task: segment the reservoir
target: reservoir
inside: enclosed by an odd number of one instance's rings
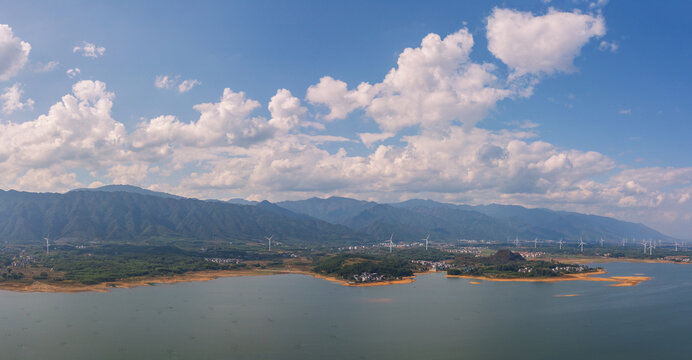
[[[653,278],[634,287],[612,287],[603,282],[573,281],[548,283],[496,282],[446,278],[442,273],[419,275],[415,283],[374,287],[349,287],[303,275],[281,275],[223,278],[211,281],[112,290],[108,293],[18,293],[0,290],[0,347],[3,359],[449,359],[623,359],[688,358],[692,350],[692,266],[671,264],[610,263],[593,265],[606,267],[610,276],[642,274]]]

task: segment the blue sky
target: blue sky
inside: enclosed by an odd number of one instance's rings
[[[459,2],[454,1],[340,2],[308,1],[296,2],[262,1],[185,3],[181,2],[1,2],[0,23],[9,26],[7,44],[29,43],[31,48],[25,57],[0,46],[0,87],[7,96],[2,98],[0,150],[0,188],[33,191],[63,191],[76,187],[125,182],[154,189],[207,198],[243,198],[276,200],[335,195],[391,202],[418,196],[459,203],[513,203],[601,214],[644,223],[674,235],[689,237],[692,209],[690,124],[691,3],[686,1],[648,2],[549,1]],[[449,34],[461,34],[455,51],[413,59],[406,69],[397,64],[406,48],[424,50],[420,42],[430,34],[438,34],[441,45]],[[448,71],[421,93],[415,84],[438,70]],[[63,98],[67,94],[94,111],[74,114]],[[458,99],[471,99],[469,105],[447,103],[449,94]],[[390,69],[398,69],[397,80],[384,80]],[[326,75],[347,85],[343,92],[337,82],[321,82]],[[542,49],[531,49],[546,39],[558,39]],[[499,29],[490,51],[489,28]],[[450,55],[459,68],[440,65]],[[330,118],[329,113],[340,106],[347,113]],[[380,140],[363,140],[362,133],[377,134]],[[363,81],[375,90],[354,91]],[[442,96],[420,100],[437,88]],[[178,89],[184,80],[193,85],[184,92]],[[16,60],[20,70],[2,68]],[[481,88],[466,89],[473,81],[481,81]],[[195,104],[212,104],[201,111]],[[268,106],[275,96],[275,112]],[[48,110],[60,103],[64,110]]]

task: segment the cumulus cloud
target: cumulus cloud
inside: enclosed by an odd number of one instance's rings
[[[362,83],[355,89],[349,91],[345,82],[331,78],[333,77],[326,76],[320,79],[319,83],[308,88],[306,97],[308,101],[314,104],[325,104],[331,111],[323,118],[328,121],[337,119],[343,119],[351,112],[356,109],[367,105],[373,99],[371,94],[372,86],[367,83]]]
[[[104,47],[95,45],[95,44],[83,41],[81,43],[73,47],[73,53],[81,53],[81,55],[85,57],[96,58],[103,56],[105,54],[106,48]]]
[[[495,8],[487,21],[487,28],[488,48],[494,56],[502,61],[511,68],[515,76],[544,73],[549,74],[557,72],[572,72],[575,68],[573,64],[574,58],[579,55],[581,49],[591,38],[603,36],[606,31],[605,22],[602,16],[581,13],[577,11],[571,12],[561,12],[552,8],[544,15],[536,16],[529,12],[524,12],[508,9]]]
[[[622,109],[618,111],[618,114],[623,115],[631,115],[632,112],[631,109]]]
[[[140,124],[137,130],[132,135],[131,144],[134,149],[153,148],[158,148],[158,152],[165,153],[165,149],[175,146],[202,147],[220,146],[224,145],[245,146],[262,141],[272,136],[274,129],[266,119],[249,116],[261,105],[256,101],[246,98],[244,92],[235,92],[227,88],[224,91],[220,101],[216,103],[206,103],[195,105],[194,109],[200,112],[200,117],[196,122],[185,123],[170,115],[161,116]]]
[[[271,114],[271,119],[269,120],[269,124],[274,127],[283,131],[287,131],[299,125],[303,117],[307,111],[306,107],[301,106],[300,100],[292,95],[290,91],[286,89],[279,89],[276,94],[271,99],[268,105],[268,108]]]
[[[53,105],[47,113],[34,120],[21,123],[0,124],[0,168],[10,179],[26,169],[77,167],[89,169],[97,168],[102,164],[122,156],[121,147],[126,136],[125,127],[111,118],[113,93],[106,91],[105,83],[97,81],[80,81],[73,86],[72,93],[64,96],[61,101]]]
[[[372,85],[362,82],[356,89],[348,90],[344,82],[327,77],[323,77],[318,84],[311,86],[308,90],[307,98],[311,103],[326,105],[330,110],[326,120],[342,118],[357,108],[364,108],[366,115],[374,120],[384,132],[397,132],[404,128],[417,125],[427,128],[443,128],[456,121],[468,126],[473,126],[486,115],[498,101],[512,95],[513,91],[502,84],[494,73],[495,66],[491,64],[478,64],[471,61],[469,55],[474,43],[471,35],[465,28],[443,38],[436,34],[429,34],[422,41],[420,47],[405,49],[399,56],[396,68],[391,69],[382,82]]]
[[[15,37],[11,27],[5,24],[0,24],[0,81],[5,81],[18,73],[22,69],[23,69],[28,60],[28,57],[31,50],[31,45],[27,42],[22,41],[20,38]]]
[[[17,83],[12,86],[5,88],[3,92],[0,96],[0,101],[2,101],[2,112],[6,114],[11,114],[16,111],[31,110],[33,109],[34,101],[33,99],[29,98],[22,102],[21,98],[23,95],[23,91],[21,88],[21,84]]]

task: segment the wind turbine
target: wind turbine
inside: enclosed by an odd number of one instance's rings
[[[644,248],[643,251],[645,255],[646,253],[647,246],[646,241],[642,240],[642,244]]]
[[[537,244],[538,238],[536,237],[534,241],[534,248],[537,248]]]
[[[601,248],[604,246],[604,240],[601,236],[600,242]]]
[[[675,252],[678,252],[678,244],[679,243],[675,242]]]
[[[393,233],[392,233],[389,240],[389,250],[390,254],[392,252],[393,240]]]
[[[46,242],[46,254],[49,255],[49,238],[47,237],[44,238]]]
[[[271,241],[273,237],[273,235],[268,236],[270,237],[266,237],[265,235],[265,239],[269,240],[268,241],[268,251],[271,251]]]
[[[515,239],[514,243],[515,245],[515,247],[519,247],[519,242],[518,235]]]
[[[425,242],[425,248],[427,252],[428,248],[428,242],[430,235],[429,233],[426,237],[426,238],[420,240],[424,240]]]
[[[622,242],[622,246],[625,247],[626,242],[626,238],[623,238]]]
[[[582,238],[580,236],[580,243],[577,245],[579,245],[581,249],[581,253],[583,253],[583,249],[584,243]]]
[[[652,242],[650,240],[649,245],[649,254],[651,257],[653,248],[652,246]]]
[[[562,248],[562,246],[563,242],[562,237],[559,242],[560,251]]]

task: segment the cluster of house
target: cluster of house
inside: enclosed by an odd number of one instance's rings
[[[467,254],[471,254],[476,256],[474,257],[480,257],[483,249],[487,249],[487,247],[465,247],[461,248],[450,249],[447,251],[454,253]]]
[[[364,273],[353,275],[354,280],[357,282],[366,282],[381,281],[385,280],[385,275],[380,275],[376,273],[362,272]]]
[[[449,269],[453,267],[454,266],[450,264],[442,261],[436,261],[416,260],[412,260],[413,263],[419,264],[425,266],[433,271],[441,271]]]
[[[529,267],[522,267],[517,271],[520,273],[531,273],[533,270],[533,268]]]
[[[554,272],[566,272],[570,273],[579,272],[585,271],[588,267],[585,265],[580,265],[576,266],[557,266],[551,269]]]
[[[11,264],[12,267],[26,267],[36,262],[35,258],[29,255],[24,256],[20,255],[21,256],[14,257]]]
[[[525,259],[531,259],[540,258],[544,256],[545,256],[545,252],[533,252],[521,251],[517,251],[519,252],[514,252],[519,254]]]
[[[205,261],[212,262],[220,264],[240,264],[241,260],[236,258],[204,258]]]
[[[691,261],[690,257],[686,256],[667,256],[662,259],[669,261],[680,262],[690,263]]]

